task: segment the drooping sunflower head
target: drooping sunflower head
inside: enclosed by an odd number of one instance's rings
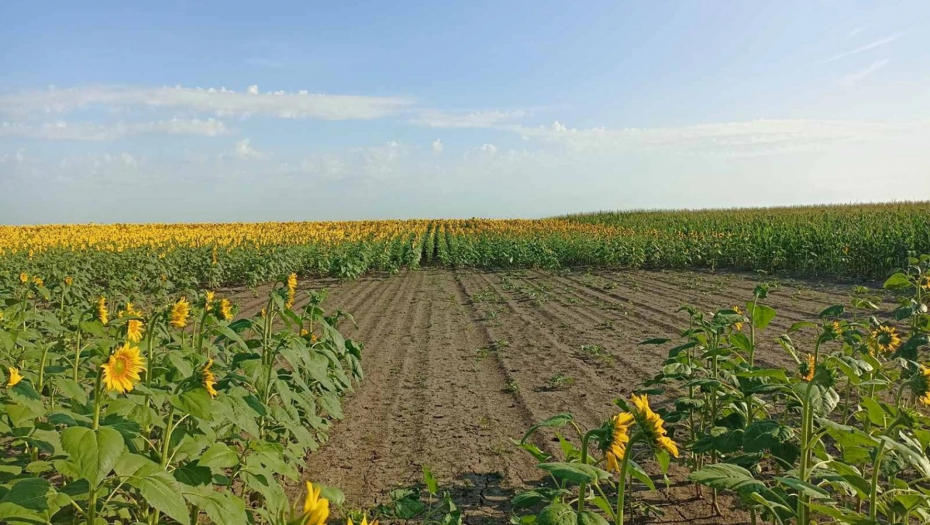
[[[741,331],[743,327],[743,322],[740,321],[733,324],[734,327],[736,331]],[[733,309],[734,312],[739,315],[742,315],[742,313],[739,307],[740,306],[734,306]]]
[[[139,348],[130,345],[130,343],[126,343],[111,355],[107,363],[102,365],[103,373],[103,383],[108,390],[123,393],[132,391],[135,383],[140,380],[140,373],[145,370],[145,364],[143,359],[140,355]]]
[[[813,379],[815,371],[816,365],[814,357],[812,354],[808,354],[806,360],[801,362],[799,366],[799,376],[804,380],[809,382]]]
[[[312,483],[308,481],[306,482],[307,490],[307,494],[304,501],[303,510],[297,523],[301,525],[325,525],[330,513],[329,504],[329,500],[320,495],[321,487],[314,487]]]
[[[190,303],[182,296],[172,307],[170,314],[170,324],[177,328],[184,328],[187,324],[190,313]]]
[[[607,432],[606,439],[600,443],[601,452],[603,452],[606,464],[606,470],[620,473],[620,465],[626,452],[626,448],[630,438],[630,428],[635,421],[633,415],[628,412],[621,412],[610,419],[606,425]]]
[[[874,348],[884,353],[890,353],[895,351],[901,344],[901,339],[895,327],[886,325],[882,325],[871,332],[872,338],[870,342]]]
[[[285,308],[291,308],[294,303],[296,295],[297,279],[296,273],[291,273],[287,278],[286,282],[287,290],[287,299],[285,303]]]
[[[919,368],[919,373],[914,375],[914,376],[911,380],[911,387],[918,401],[922,404],[926,406],[930,405],[930,367],[926,367],[922,365]]]
[[[638,426],[642,432],[646,435],[655,448],[665,451],[677,458],[679,454],[677,446],[673,440],[668,437],[664,426],[665,422],[660,416],[651,409],[646,395],[639,396],[634,394],[631,399],[633,403],[634,407],[633,413]]]
[[[9,374],[7,386],[12,387],[21,382],[23,378],[18,369],[14,367],[8,367]]]
[[[843,333],[844,333],[843,328],[839,321],[833,321],[827,328],[831,334],[835,337],[842,337]]]
[[[217,393],[214,387],[216,380],[214,375],[210,369],[211,369],[213,363],[213,359],[209,359],[207,363],[202,370],[202,377],[204,386],[207,391],[212,397],[216,397]]]
[[[136,343],[142,340],[143,334],[145,329],[144,324],[141,320],[135,319],[130,319],[126,324],[126,334],[128,342]]]
[[[232,303],[228,299],[224,298],[219,301],[217,308],[217,313],[219,317],[223,320],[228,321],[233,318]]]
[[[96,314],[97,318],[102,324],[106,325],[109,321],[106,300],[105,296],[101,296],[96,303]]]
[[[204,297],[204,309],[209,309],[214,301],[215,293],[214,291],[206,291]]]
[[[64,281],[65,285],[70,286],[74,285],[73,284],[73,278],[69,276],[64,277]]]

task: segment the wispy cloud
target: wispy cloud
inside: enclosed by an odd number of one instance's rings
[[[845,76],[840,80],[840,84],[844,87],[851,88],[867,77],[884,68],[889,63],[889,59],[883,59],[874,62],[867,67],[858,71],[849,74]]]
[[[109,141],[133,136],[157,134],[215,136],[228,134],[229,130],[223,122],[215,119],[187,119],[175,118],[161,121],[132,123],[118,122],[114,123],[70,122],[61,120],[39,124],[0,122],[0,136],[38,139],[43,140],[78,141]]]
[[[546,126],[533,127],[513,126],[508,129],[527,138],[559,145],[571,151],[591,153],[621,153],[655,151],[659,150],[674,153],[733,156],[751,156],[793,151],[819,149],[839,144],[912,135],[930,136],[930,121],[920,121],[889,123],[881,122],[790,119],[792,120],[758,120],[739,122],[702,124],[669,128],[626,128],[622,129],[596,128],[578,129],[570,128],[559,122]]]
[[[459,112],[432,110],[423,110],[410,121],[415,124],[438,128],[487,128],[494,127],[523,118],[531,114],[529,110],[488,110],[465,112]]]
[[[893,42],[905,36],[905,33],[898,33],[874,41],[870,43],[842,53],[833,56],[824,61],[826,64],[843,58],[861,53]]]
[[[334,120],[375,119],[397,113],[413,104],[406,98],[344,95],[314,94],[304,91],[289,93],[282,91],[260,92],[257,86],[250,86],[246,92],[236,92],[225,88],[145,87],[126,87],[106,85],[65,89],[52,89],[0,95],[0,114],[27,115],[37,113],[67,113],[81,108],[94,107],[114,108],[131,107],[163,108],[213,114],[219,116],[268,116],[291,119],[315,119]]]
[[[871,24],[867,24],[867,25],[860,26],[853,29],[847,33],[846,37],[851,38],[855,36],[871,26]]]
[[[267,155],[252,146],[249,139],[245,138],[236,142],[236,156],[243,159],[254,158],[263,158]]]

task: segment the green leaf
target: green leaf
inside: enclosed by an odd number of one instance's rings
[[[246,505],[242,500],[229,492],[217,492],[211,487],[198,487],[194,492],[185,492],[184,496],[191,504],[200,508],[205,512],[210,520],[217,525],[239,525],[250,522],[246,513]],[[189,521],[182,521],[183,524]]]
[[[173,475],[176,480],[186,485],[194,486],[201,485],[209,485],[212,481],[212,477],[211,470],[204,466],[196,465],[192,462],[188,462],[174,471]]]
[[[25,478],[14,482],[7,493],[0,500],[0,518],[22,517],[15,507],[32,511],[43,511],[49,509],[49,496],[53,491],[49,482],[41,478]]]
[[[743,436],[743,447],[746,452],[759,452],[770,449],[792,438],[794,433],[790,427],[781,425],[777,420],[767,419],[754,422],[746,430]]]
[[[84,427],[71,427],[64,430],[61,435],[62,447],[68,454],[78,473],[94,487],[98,486],[103,479],[110,473],[124,449],[124,442],[122,436],[117,430],[106,427],[99,428],[95,431]]]
[[[842,305],[833,305],[821,311],[817,316],[821,319],[834,318],[840,317],[845,311],[845,307]]]
[[[832,498],[829,492],[817,486],[793,477],[781,477],[777,476],[773,478],[783,484],[795,490],[800,494],[805,494],[812,499],[825,500],[829,500]]]
[[[541,510],[537,516],[536,525],[576,525],[577,518],[573,509],[567,505],[560,503],[552,503]]]
[[[594,466],[575,463],[552,462],[539,464],[538,467],[551,473],[555,478],[567,481],[574,484],[589,483],[598,480],[609,479],[610,476],[608,472]]]
[[[593,511],[585,510],[577,514],[577,525],[609,525],[609,522],[605,518],[598,514]]]
[[[136,488],[148,504],[180,523],[187,523],[190,518],[186,504],[181,494],[181,488],[173,476],[162,467],[156,463],[143,456],[126,452],[121,456],[114,468],[115,472],[128,484]]]
[[[560,413],[530,427],[519,442],[524,443],[537,429],[544,427],[561,427],[574,420],[573,415],[569,413]]]
[[[859,446],[863,446],[872,448],[877,447],[879,443],[876,439],[862,431],[854,427],[840,424],[826,418],[818,418],[817,421],[820,426],[825,429],[830,436],[843,448]]]
[[[767,306],[757,304],[754,309],[751,309],[752,313],[752,323],[754,327],[761,330],[766,328],[776,315],[776,310]],[[749,308],[748,304],[746,308]]]
[[[898,272],[894,274],[885,281],[883,285],[883,289],[894,290],[902,290],[911,287],[912,283],[906,274]]]
[[[428,491],[432,495],[436,495],[438,492],[438,483],[428,466],[424,464],[422,467],[424,481]]]
[[[706,466],[688,476],[688,480],[721,490],[728,490],[743,494],[760,491],[766,488],[762,482],[753,478],[750,472],[744,468],[731,464],[720,463]]]
[[[199,458],[198,465],[206,467],[225,468],[231,468],[238,464],[238,456],[229,446],[222,442],[218,442],[210,446]]]
[[[172,406],[193,417],[207,421],[212,421],[213,417],[213,401],[209,393],[203,387],[199,387],[171,397],[170,400]]]

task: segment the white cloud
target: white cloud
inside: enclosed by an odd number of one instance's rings
[[[407,108],[412,103],[404,98],[314,94],[303,91],[296,93],[286,93],[282,91],[259,93],[257,86],[250,86],[246,92],[237,92],[225,89],[172,87],[155,88],[110,86],[105,85],[65,89],[52,88],[45,90],[24,92],[0,96],[0,113],[23,115],[38,113],[67,113],[80,108],[95,107],[143,107],[193,111],[224,116],[244,116],[253,115],[295,119],[321,119],[330,120],[375,119],[396,113]]]
[[[440,139],[436,139],[436,140],[432,142],[432,148],[433,152],[438,154],[442,152],[444,148],[444,146]]]
[[[483,153],[490,156],[494,156],[498,153],[498,148],[493,144],[485,143],[478,149]]]
[[[244,138],[236,142],[236,156],[240,158],[262,158],[266,156],[265,153],[259,151],[250,145],[250,139]]]
[[[527,110],[504,111],[498,110],[493,110],[466,112],[453,112],[434,110],[426,110],[419,113],[411,122],[420,125],[438,128],[484,128],[493,127],[522,118],[530,114]]]
[[[227,134],[229,131],[223,122],[215,119],[188,119],[175,118],[167,120],[135,123],[118,122],[114,123],[70,122],[61,120],[39,124],[27,124],[3,121],[0,125],[0,136],[53,140],[78,141],[106,141],[141,135],[157,134],[214,136]]]
[[[512,126],[510,130],[528,138],[559,145],[573,151],[596,152],[637,152],[647,150],[661,150],[678,153],[722,155],[751,155],[768,154],[791,150],[820,149],[834,144],[920,135],[930,135],[930,121],[889,122],[810,120],[758,120],[739,122],[705,124],[668,128],[636,128],[614,129],[602,128],[574,129],[557,122],[549,126],[530,127]]]
[[[900,33],[892,35],[874,41],[870,43],[851,50],[833,56],[826,60],[827,63],[835,61],[846,57],[864,52],[893,42],[905,36],[905,33]]]
[[[845,76],[840,80],[840,84],[844,87],[851,88],[867,77],[882,69],[889,63],[889,59],[883,59],[874,62],[864,69],[851,73]]]

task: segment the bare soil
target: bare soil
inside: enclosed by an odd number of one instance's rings
[[[667,348],[636,344],[652,337],[674,338],[687,324],[687,314],[676,310],[687,303],[710,311],[747,303],[758,278],[747,274],[676,271],[561,272],[523,271],[495,272],[423,269],[390,276],[371,276],[352,281],[319,280],[301,283],[303,287],[328,288],[327,310],[341,309],[355,316],[357,328],[346,322],[342,327],[348,336],[365,343],[363,362],[366,378],[344,405],[345,419],[336,423],[327,444],[307,458],[307,478],[342,488],[351,508],[368,508],[386,501],[388,490],[420,482],[422,465],[428,465],[464,511],[466,523],[508,523],[511,499],[517,492],[546,481],[532,457],[512,444],[534,423],[563,411],[572,412],[581,426],[595,427],[617,410],[612,400],[627,396],[661,368]],[[796,321],[813,320],[825,306],[848,303],[849,285],[785,279],[766,301],[779,312],[763,336],[768,342],[756,354],[760,364],[796,371],[796,363],[773,341]],[[672,467],[670,491],[640,492],[635,496],[659,508],[664,515],[640,518],[635,522],[718,524],[748,523],[748,516],[729,501],[722,501],[723,515],[714,515],[707,500],[697,498],[683,468]],[[239,289],[234,296],[247,315],[261,308],[264,294]],[[549,453],[560,455],[558,444],[551,431],[535,442]],[[802,334],[794,337],[803,347],[810,341]],[[565,429],[566,437],[575,438],[573,430]]]

